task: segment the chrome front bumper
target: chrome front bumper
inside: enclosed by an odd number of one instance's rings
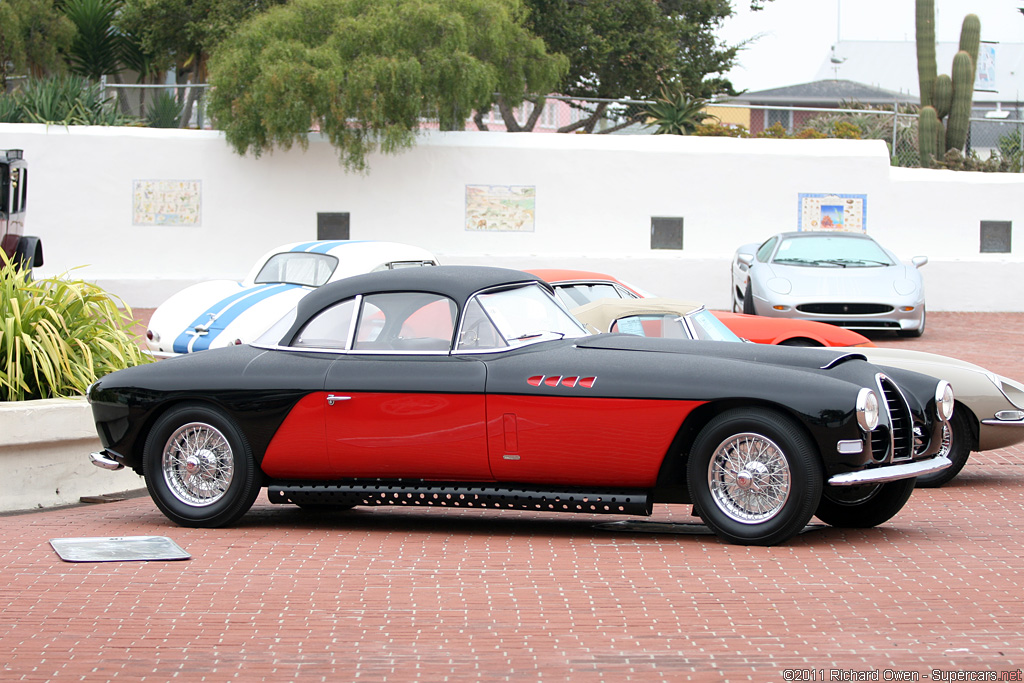
[[[124,468],[123,464],[113,459],[105,450],[101,452],[94,452],[90,454],[90,460],[95,466],[109,470],[114,471]]]
[[[828,479],[827,484],[834,486],[851,486],[872,483],[880,483],[915,477],[939,471],[948,467],[952,464],[948,457],[942,456],[937,456],[929,459],[896,465],[891,465],[859,471],[837,474]]]

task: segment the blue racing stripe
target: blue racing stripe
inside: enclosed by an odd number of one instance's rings
[[[298,285],[282,284],[269,284],[246,289],[229,296],[208,308],[189,325],[175,340],[173,349],[177,354],[208,349],[211,343],[229,323],[257,303],[273,295],[298,287]],[[206,335],[199,335],[195,333],[196,326],[210,323],[210,329]],[[215,321],[211,324],[211,315],[215,316]]]
[[[361,243],[367,242],[364,240],[355,241],[345,240],[322,240],[303,243],[292,248],[290,252],[298,252],[325,253],[333,248],[345,245]]]

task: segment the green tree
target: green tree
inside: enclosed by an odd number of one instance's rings
[[[63,71],[65,63],[61,54],[68,49],[75,35],[75,27],[66,17],[55,9],[53,0],[3,0],[0,4],[0,89],[6,88],[8,78],[17,73],[39,76]]]
[[[124,62],[140,73],[156,73],[175,67],[179,83],[208,83],[207,63],[213,48],[247,19],[287,0],[123,0],[123,6],[115,24],[127,36],[134,37],[138,42],[138,49],[129,49],[124,56]],[[181,123],[189,119],[199,90],[192,89],[182,111]]]
[[[113,26],[113,21],[121,5],[121,0],[64,0],[61,8],[64,14],[77,28],[77,33],[67,53],[71,71],[96,81],[106,75],[116,75],[121,69],[124,38]]]
[[[528,93],[545,92],[554,86],[567,66],[564,58],[546,54],[543,43],[522,27],[522,9],[516,0],[296,0],[252,19],[221,44],[210,61],[212,91],[208,110],[238,152],[258,155],[275,146],[305,145],[311,125],[321,130],[336,147],[346,168],[365,172],[367,154],[377,148],[389,154],[411,146],[423,117],[438,119],[442,130],[461,130],[472,111],[490,108],[496,92],[513,105],[521,103]]]
[[[734,63],[740,46],[728,46],[718,41],[715,32],[733,11],[729,0],[531,0],[524,0],[530,10],[528,27],[544,40],[549,50],[565,55],[570,59],[570,68],[557,89],[560,94],[578,98],[623,99],[654,99],[664,85],[694,97],[708,99],[718,94],[736,94],[731,83],[722,76]],[[590,108],[588,117],[561,130],[565,133],[580,129],[591,133],[600,118],[605,115],[607,104],[603,103]],[[762,2],[752,2],[751,6],[758,10]],[[505,115],[506,124],[515,124]]]

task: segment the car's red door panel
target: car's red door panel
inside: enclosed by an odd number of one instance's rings
[[[261,467],[268,476],[276,478],[315,479],[331,478],[334,473],[328,461],[325,434],[326,392],[316,392],[305,397],[294,406],[275,434],[266,451]]]
[[[540,484],[572,482],[579,485],[637,487],[653,486],[665,455],[685,418],[701,402],[689,401],[541,396],[494,395],[487,398],[491,470],[497,480]]]
[[[367,477],[466,480],[490,480],[491,474],[488,461],[484,391],[485,372],[483,364],[477,361],[441,356],[398,357],[353,355],[336,361],[328,372],[327,389],[335,404],[327,405],[325,414],[327,454],[334,476],[341,478]]]

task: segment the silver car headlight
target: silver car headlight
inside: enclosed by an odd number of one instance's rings
[[[947,421],[952,417],[954,406],[954,397],[952,387],[947,381],[940,381],[937,386],[936,391],[936,408],[938,415],[943,421]]]
[[[862,388],[858,394],[856,404],[856,413],[859,426],[866,432],[871,432],[877,427],[879,419],[879,402],[876,394],[871,388]]]

